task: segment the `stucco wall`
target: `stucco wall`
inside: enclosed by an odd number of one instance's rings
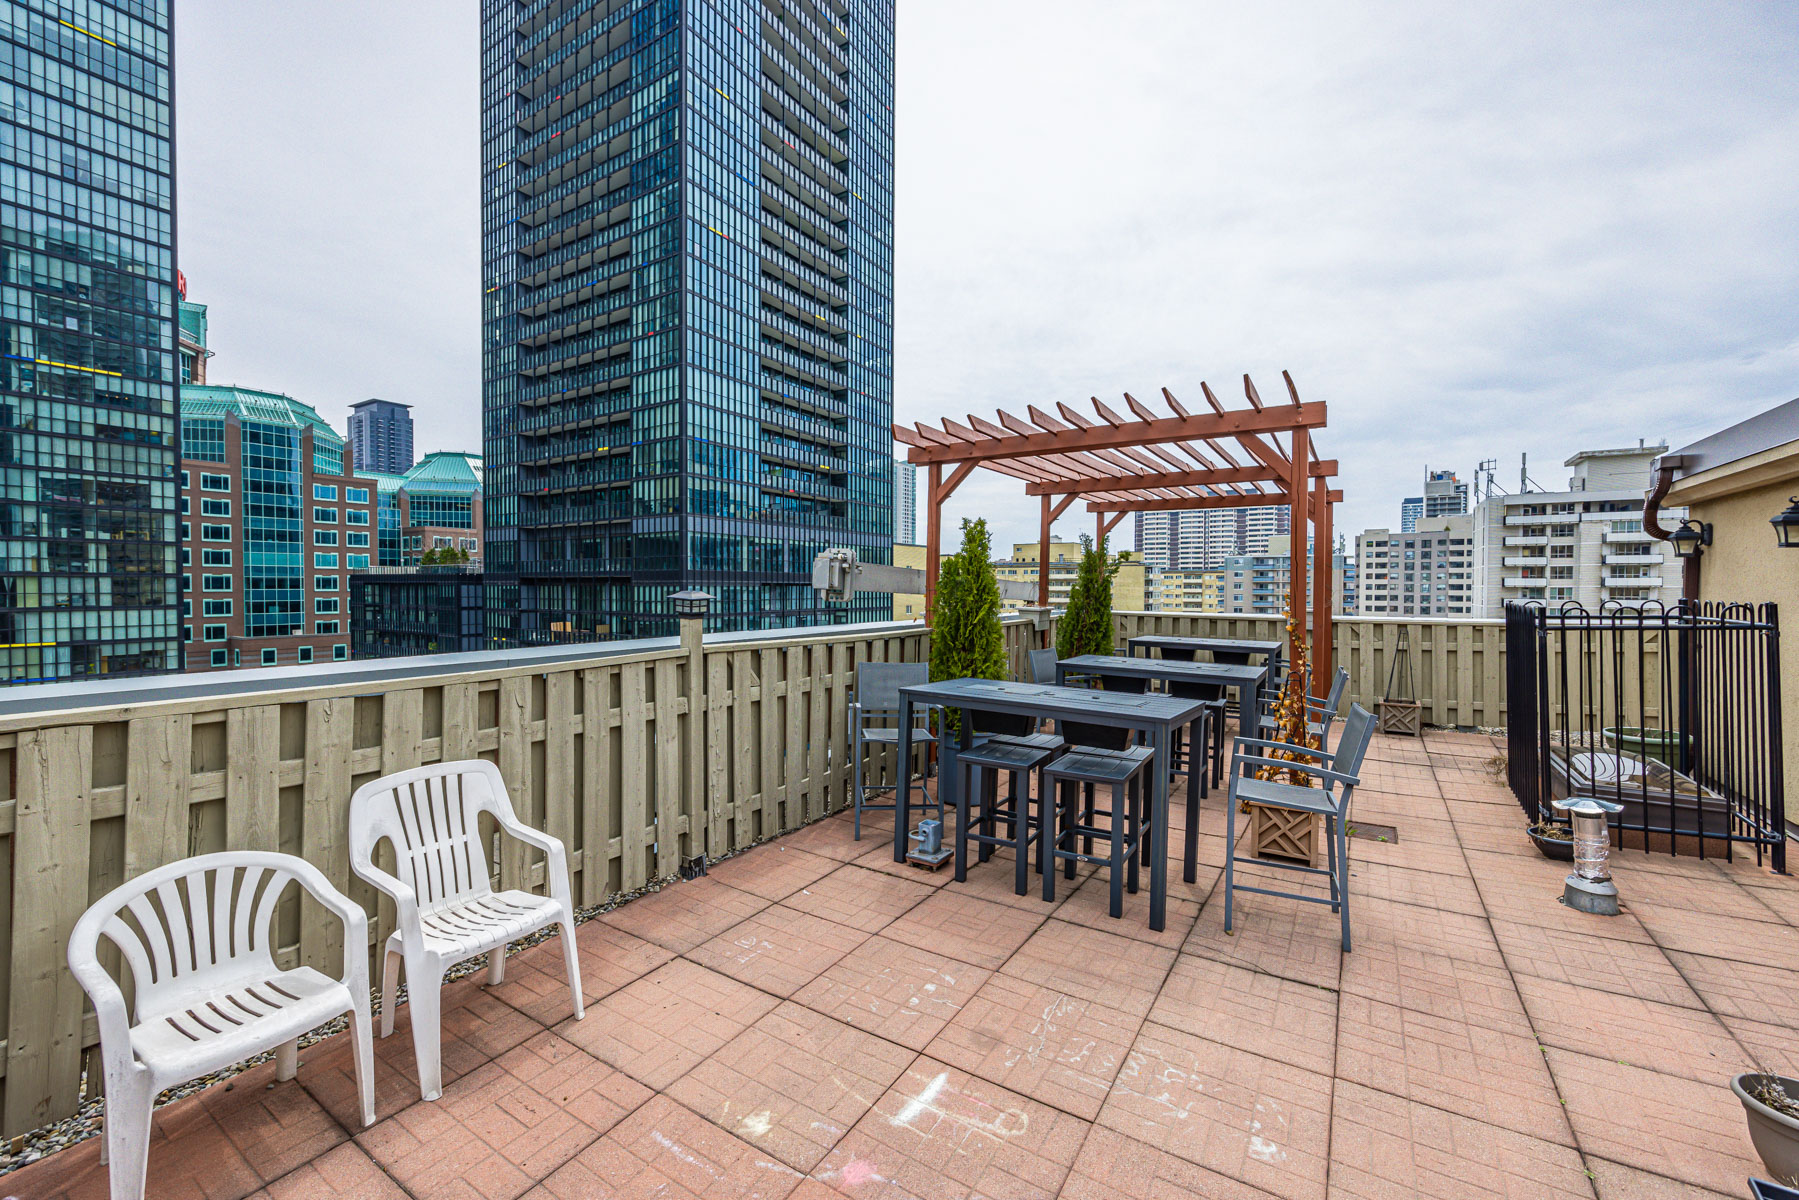
[[[1769,519],[1788,506],[1788,497],[1799,491],[1799,477],[1712,498],[1687,500],[1693,519],[1712,524],[1714,544],[1706,550],[1701,562],[1700,599],[1709,602],[1772,602],[1778,605],[1781,628],[1781,698],[1786,808],[1789,820],[1799,821],[1799,550],[1779,550]]]

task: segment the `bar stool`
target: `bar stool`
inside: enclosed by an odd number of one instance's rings
[[[1144,773],[1153,764],[1154,751],[1140,745],[1116,750],[1072,750],[1042,769],[1043,802],[1040,806],[1043,839],[1049,853],[1043,872],[1043,899],[1054,901],[1056,862],[1063,862],[1067,878],[1073,879],[1076,862],[1106,863],[1110,870],[1110,916],[1122,917],[1124,889],[1136,894],[1139,880],[1139,849],[1147,846],[1152,817],[1145,804]],[[1093,795],[1096,786],[1111,787],[1111,810],[1096,810]],[[1092,854],[1092,840],[1097,837],[1109,840],[1109,852],[1103,856]],[[1108,818],[1108,827],[1102,830],[1094,822],[1102,815]],[[1077,835],[1082,841],[1083,850],[1074,848]]]
[[[957,754],[956,763],[962,777],[956,790],[958,823],[955,835],[954,881],[966,881],[968,844],[972,841],[979,845],[978,861],[987,862],[995,846],[1011,846],[1015,855],[1015,893],[1022,896],[1028,894],[1028,849],[1033,840],[1038,843],[1037,870],[1045,870],[1042,831],[1046,809],[1040,802],[1038,816],[1032,817],[1029,775],[1056,756],[1057,749],[1003,737],[993,737]],[[1010,777],[1009,795],[1002,801],[997,795],[998,775],[1004,770]],[[997,832],[999,820],[1007,821],[1010,836]],[[1040,782],[1039,796],[1047,795]]]

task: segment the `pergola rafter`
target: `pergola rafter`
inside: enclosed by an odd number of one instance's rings
[[[1307,591],[1308,531],[1313,530],[1309,572],[1313,580],[1311,611],[1292,614],[1311,634],[1315,665],[1322,676],[1330,672],[1331,529],[1334,506],[1343,494],[1329,486],[1340,465],[1317,454],[1311,433],[1327,425],[1325,404],[1302,401],[1289,374],[1283,371],[1287,402],[1265,403],[1248,375],[1243,380],[1247,408],[1227,408],[1204,381],[1200,386],[1207,408],[1191,411],[1166,388],[1161,389],[1166,415],[1126,392],[1122,410],[1091,397],[1091,414],[1057,401],[1054,414],[1029,404],[1024,417],[1001,411],[992,420],[969,413],[964,420],[945,419],[934,425],[893,426],[895,439],[908,447],[908,462],[926,467],[926,614],[932,614],[941,559],[941,506],[977,466],[1018,479],[1040,503],[1039,604],[1048,604],[1048,547],[1051,524],[1078,500],[1084,500],[1102,538],[1130,513],[1287,505],[1291,514],[1290,578],[1302,605]]]

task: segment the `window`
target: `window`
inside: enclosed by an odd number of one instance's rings
[[[191,625],[183,626],[183,642],[191,642],[193,639],[193,631]],[[191,615],[184,612],[184,616]]]
[[[1625,533],[1642,532],[1642,520],[1618,520],[1610,522],[1612,533]]]
[[[192,590],[192,579],[191,575],[182,575],[181,590],[184,592]]]
[[[337,487],[333,485],[314,484],[312,490],[312,498],[316,501],[336,502],[337,498]]]
[[[231,517],[231,501],[227,499],[208,498],[203,497],[201,501],[201,515],[213,517]]]
[[[230,492],[231,488],[231,480],[229,475],[203,473],[200,477],[201,481],[200,485],[202,490]]]
[[[204,524],[202,528],[202,540],[209,541],[231,541],[231,527],[227,525]]]
[[[334,524],[338,522],[338,510],[333,508],[313,507],[312,512],[313,520],[318,523]]]
[[[313,649],[309,646],[302,646],[297,649],[297,662],[304,664],[313,662]]]
[[[180,537],[181,541],[186,542],[191,540],[191,525],[187,522],[182,522],[180,529]]]
[[[333,656],[334,660],[342,661],[347,659],[347,646],[343,644],[338,644],[333,646]]]
[[[180,498],[179,512],[184,516],[190,514],[190,501],[188,496],[184,495]]]
[[[315,601],[315,614],[334,614],[340,612],[340,600],[335,597],[317,597]]]
[[[274,648],[264,648],[261,653],[261,659],[262,665],[269,666],[276,665],[278,657],[278,651]]]
[[[191,618],[192,614],[192,600],[184,598],[181,600],[182,614],[182,618]]]
[[[191,549],[186,546],[182,546],[180,552],[180,565],[185,568],[191,566],[192,562],[191,553]]]
[[[315,626],[315,634],[322,635],[337,635],[340,631],[340,621],[316,621]]]
[[[180,488],[185,489],[190,487],[189,478],[189,472],[185,470],[180,472]]]
[[[1574,571],[1573,566],[1554,566],[1549,569],[1549,578],[1554,579],[1572,579]]]
[[[366,569],[370,566],[370,556],[366,554],[348,554],[346,558],[346,567],[351,570]]]
[[[204,641],[223,641],[226,637],[226,626],[222,624],[204,625],[202,635]]]
[[[369,500],[369,490],[364,488],[345,488],[345,501],[352,504],[367,504]]]
[[[366,532],[348,531],[345,537],[345,545],[353,547],[370,547],[370,535]]]
[[[232,565],[232,559],[233,551],[229,549],[205,548],[202,552],[201,566],[228,567]]]
[[[1554,558],[1570,558],[1574,557],[1574,547],[1569,545],[1553,545],[1549,547],[1549,557]]]
[[[339,590],[340,577],[333,575],[317,575],[313,581],[314,589],[320,591],[335,591]]]
[[[203,601],[203,617],[211,618],[228,617],[233,614],[233,601],[229,599],[208,599]]]
[[[313,544],[321,546],[334,546],[338,544],[338,533],[334,530],[314,529]]]
[[[232,589],[232,575],[212,575],[202,575],[202,591],[228,591]]]
[[[314,569],[335,569],[338,564],[338,555],[333,552],[314,552]]]
[[[218,649],[213,649],[210,654],[210,665],[216,667],[220,667],[228,665],[227,650],[220,648]]]
[[[365,526],[369,524],[369,513],[365,510],[350,509],[345,511],[345,523],[352,525],[360,525]]]

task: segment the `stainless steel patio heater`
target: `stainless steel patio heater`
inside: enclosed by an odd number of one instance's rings
[[[1571,797],[1554,802],[1554,807],[1569,818],[1572,829],[1575,871],[1566,878],[1562,903],[1577,910],[1598,915],[1615,916],[1620,914],[1618,891],[1609,874],[1609,856],[1611,837],[1608,817],[1621,811],[1623,805],[1592,797]]]

